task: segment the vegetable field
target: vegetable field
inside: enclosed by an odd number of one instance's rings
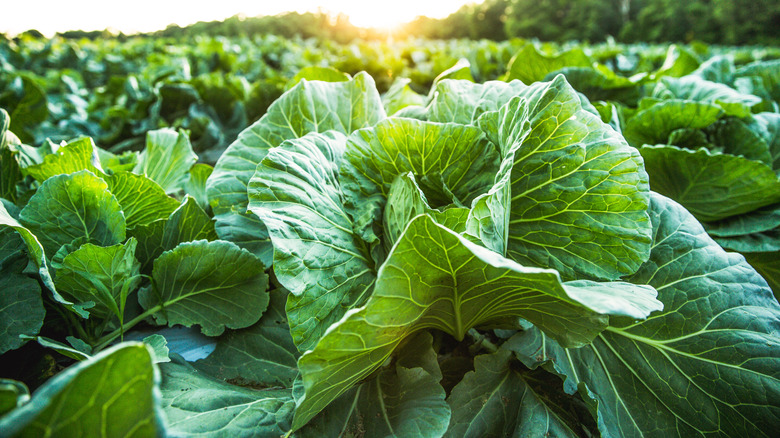
[[[187,43],[161,39],[70,41],[26,37],[0,42],[0,255],[0,436],[401,437],[593,437],[676,436],[771,437],[780,426],[780,57],[780,49],[683,46],[545,44],[522,40],[335,44],[329,41],[203,37]]]

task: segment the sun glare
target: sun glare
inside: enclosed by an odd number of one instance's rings
[[[6,20],[0,21],[0,32],[18,33],[30,29],[36,29],[47,35],[69,30],[93,30],[114,29],[127,33],[148,32],[165,28],[169,23],[184,26],[200,21],[222,20],[235,15],[253,16],[264,15],[274,15],[289,11],[306,12],[322,11],[335,15],[341,13],[347,16],[352,24],[361,27],[383,29],[390,29],[423,15],[433,18],[444,18],[470,0],[435,0],[431,1],[407,0],[376,1],[360,0],[290,0],[276,1],[258,0],[182,1],[139,0],[131,3],[112,2],[103,0],[73,0],[66,2],[51,0],[40,0],[35,2],[12,2],[4,13]],[[46,10],[47,14],[41,14],[40,10]]]

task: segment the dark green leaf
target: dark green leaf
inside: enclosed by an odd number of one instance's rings
[[[267,279],[262,263],[250,253],[229,242],[200,240],[181,244],[172,250],[165,252],[155,260],[152,276],[152,286],[139,291],[139,301],[142,307],[152,314],[157,323],[170,325],[181,324],[188,327],[197,324],[206,336],[220,335],[226,327],[235,329],[247,327],[257,322],[268,304]]]
[[[159,364],[162,375],[162,407],[167,419],[166,427],[169,434],[182,437],[281,437],[289,430],[294,403],[289,389],[279,389],[259,391],[232,385],[212,378],[197,370],[182,359],[174,358],[171,363]]]

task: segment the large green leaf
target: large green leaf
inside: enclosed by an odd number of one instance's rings
[[[640,110],[632,117],[627,120],[623,133],[627,141],[636,148],[646,144],[667,144],[672,133],[682,129],[695,130],[707,127],[714,123],[722,116],[723,112],[721,108],[711,103],[687,101],[683,100],[665,100]]]
[[[653,190],[673,199],[682,205],[701,221],[715,221],[748,212],[780,201],[780,182],[772,169],[763,163],[749,160],[743,157],[728,154],[712,153],[703,148],[696,151],[670,146],[661,145],[657,146],[644,146],[640,150],[650,177],[650,184]]]
[[[119,244],[108,247],[102,247],[87,243],[64,257],[61,264],[56,266],[57,270],[55,281],[56,286],[61,293],[75,302],[80,304],[94,301],[95,306],[89,309],[90,313],[102,318],[122,315],[127,295],[135,290],[141,282],[140,265],[134,256],[137,243],[135,239],[131,238],[124,244]]]
[[[147,225],[155,220],[167,218],[176,208],[179,204],[175,199],[168,196],[160,185],[145,176],[123,171],[112,175],[103,177],[108,186],[108,190],[115,196],[124,213],[128,229],[141,225]]]
[[[19,335],[30,336],[37,335],[43,325],[45,311],[41,294],[41,289],[37,281],[8,269],[0,269],[0,354],[20,347],[27,341]]]
[[[751,113],[751,107],[760,103],[761,99],[756,96],[739,92],[726,85],[708,81],[696,76],[688,76],[679,78],[662,78],[653,90],[651,96],[666,99],[678,99],[715,104],[723,108],[726,114],[738,117],[748,117]]]
[[[268,308],[257,323],[245,329],[227,332],[218,339],[216,349],[206,358],[196,362],[196,367],[217,378],[246,386],[275,386],[290,387],[298,374],[297,361],[299,354],[291,336],[285,309],[288,293],[282,289],[274,289],[269,292],[270,300]]]
[[[590,415],[582,401],[574,397],[565,397],[555,391],[562,391],[560,380],[540,369],[536,371],[524,370],[512,363],[512,353],[504,348],[495,353],[475,357],[474,371],[468,372],[447,399],[453,411],[447,435],[452,438],[555,437],[580,437],[585,426],[581,419]]]
[[[489,81],[482,84],[464,80],[444,80],[437,83],[433,99],[428,107],[429,121],[445,123],[450,122],[464,124],[474,124],[481,114],[488,111],[496,111],[513,97],[528,87],[517,79],[508,83],[501,81]]]
[[[250,250],[257,255],[264,253],[271,255],[266,228],[256,216],[244,214],[248,205],[247,186],[257,166],[270,149],[289,139],[299,138],[311,132],[323,132],[334,129],[347,135],[355,130],[373,125],[386,116],[371,76],[360,72],[351,81],[334,83],[302,81],[274,102],[263,117],[242,132],[220,157],[207,183],[207,192],[210,204],[217,220],[217,228],[220,238],[232,241]]]
[[[42,163],[26,167],[25,172],[34,177],[37,181],[42,182],[53,176],[63,174],[69,174],[84,170],[88,170],[97,175],[101,175],[103,172],[99,159],[96,146],[91,138],[86,137],[81,139],[71,142],[64,146],[59,148],[51,154],[45,155]]]
[[[220,335],[226,327],[236,329],[247,327],[257,322],[267,306],[269,298],[267,291],[268,279],[262,263],[250,253],[229,242],[200,240],[181,244],[172,250],[165,252],[155,260],[152,276],[152,286],[140,290],[139,302],[146,311],[152,314],[157,323],[170,325],[181,324],[187,326],[200,325],[203,333],[209,336]]]
[[[550,73],[565,67],[586,67],[590,66],[592,62],[580,47],[575,47],[569,50],[553,55],[542,54],[534,45],[529,43],[524,46],[509,62],[506,81],[518,79],[524,83],[529,84],[542,80]]]
[[[20,213],[19,221],[35,235],[41,243],[47,255],[53,256],[62,245],[68,244],[77,238],[84,238],[89,242],[103,246],[118,244],[125,239],[125,218],[117,198],[109,192],[106,182],[87,170],[67,175],[57,175],[46,180]]]
[[[274,247],[274,271],[281,284],[291,292],[287,309],[293,339],[302,351],[313,347],[328,327],[342,317],[346,311],[364,303],[374,284],[375,272],[365,247],[353,233],[353,223],[344,210],[342,196],[338,181],[338,170],[344,150],[345,136],[332,130],[326,134],[312,133],[299,139],[286,141],[280,146],[271,150],[257,167],[257,171],[249,184],[250,209],[267,225]]]
[[[42,282],[51,292],[54,299],[66,308],[84,318],[88,317],[88,312],[81,306],[75,305],[71,302],[67,300],[58,293],[54,283],[45,251],[42,245],[36,236],[28,229],[23,226],[13,217],[7,211],[4,203],[0,201],[0,225],[17,232],[26,245],[28,255],[30,259],[38,269],[38,273]]]
[[[197,155],[194,153],[187,133],[183,131],[177,132],[171,129],[161,129],[154,131],[148,131],[146,138],[146,145],[144,150],[140,155],[134,169],[135,173],[143,174],[160,185],[166,193],[174,193],[182,188],[189,170],[197,160]]]
[[[4,436],[25,437],[59,436],[122,437],[143,437],[164,436],[163,415],[159,408],[159,394],[156,388],[159,382],[159,374],[153,364],[149,350],[143,343],[124,343],[100,353],[92,358],[73,365],[50,379],[34,393],[30,402],[18,408],[0,419],[0,429]]]
[[[628,281],[655,286],[665,309],[642,322],[613,319],[609,328],[598,336],[591,345],[578,349],[565,349],[537,331],[526,332],[514,341],[519,354],[530,366],[550,359],[557,371],[566,376],[566,388],[571,393],[584,383],[588,394],[598,402],[599,426],[603,435],[628,437],[637,436],[772,436],[780,417],[780,307],[765,282],[739,255],[727,253],[711,240],[697,221],[679,205],[655,194],[650,205],[655,242],[650,258]]]
[[[660,308],[652,288],[631,286],[625,283],[608,283],[578,282],[562,284],[557,271],[523,267],[488,250],[437,224],[425,214],[412,221],[380,270],[373,295],[364,307],[350,311],[337,325],[332,326],[312,351],[306,352],[298,361],[306,394],[297,401],[294,429],[301,427],[333,400],[379,367],[407,337],[419,331],[434,328],[450,334],[460,341],[472,327],[517,327],[519,317],[532,322],[566,345],[579,346],[586,344],[607,325],[606,313],[626,315],[639,319]]]
[[[283,390],[278,389],[256,390],[232,385],[212,378],[197,370],[181,358],[173,358],[171,363],[160,364],[162,379],[161,389],[162,395],[162,408],[167,418],[166,429],[169,434],[178,437],[281,437],[289,430],[294,403],[289,389]]]
[[[439,383],[442,377],[435,352],[432,347],[432,337],[426,332],[412,339],[402,347],[395,362],[342,395],[296,434],[303,438],[347,436],[388,437],[402,438],[409,437],[441,437],[446,431],[451,412],[445,401],[445,390]]]
[[[504,184],[505,172],[510,172],[511,201],[509,214],[507,256],[521,263],[557,269],[565,279],[588,277],[613,280],[635,271],[646,258],[650,247],[650,225],[646,211],[649,191],[647,177],[638,152],[629,146],[620,135],[594,115],[582,108],[578,95],[566,82],[562,75],[550,82],[534,84],[497,111],[483,114],[479,120],[480,127],[499,148],[504,162],[496,179],[496,185]]]

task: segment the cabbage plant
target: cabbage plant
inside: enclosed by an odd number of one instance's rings
[[[29,433],[43,426],[56,430],[65,420],[56,415],[57,407],[74,405],[77,387],[96,386],[91,404],[107,412],[115,406],[110,391],[140,401],[126,410],[135,421],[119,432],[133,434],[132,424],[150,434],[230,436],[596,436],[768,436],[780,417],[780,309],[765,281],[739,255],[725,252],[684,207],[651,191],[642,156],[561,76],[527,86],[519,81],[486,83],[440,78],[423,106],[409,106],[388,117],[391,96],[381,97],[367,74],[334,83],[302,80],[268,108],[267,114],[245,130],[218,161],[204,188],[216,223],[208,240],[182,239],[152,256],[152,283],[141,287],[137,300],[144,310],[154,296],[161,302],[149,323],[197,325],[208,336],[219,335],[213,353],[192,363],[167,351],[160,337],[109,347],[49,381],[32,399],[0,419],[3,429]],[[239,263],[190,283],[184,274],[207,262],[221,268],[227,255],[270,266],[269,275],[216,291],[221,278],[250,275]],[[136,367],[134,380],[116,370],[117,359]],[[43,241],[44,253],[70,251]],[[199,285],[211,285],[201,296],[188,293]],[[168,304],[190,298],[183,311]],[[126,235],[92,245],[109,247]],[[174,254],[185,260],[172,267]]]

